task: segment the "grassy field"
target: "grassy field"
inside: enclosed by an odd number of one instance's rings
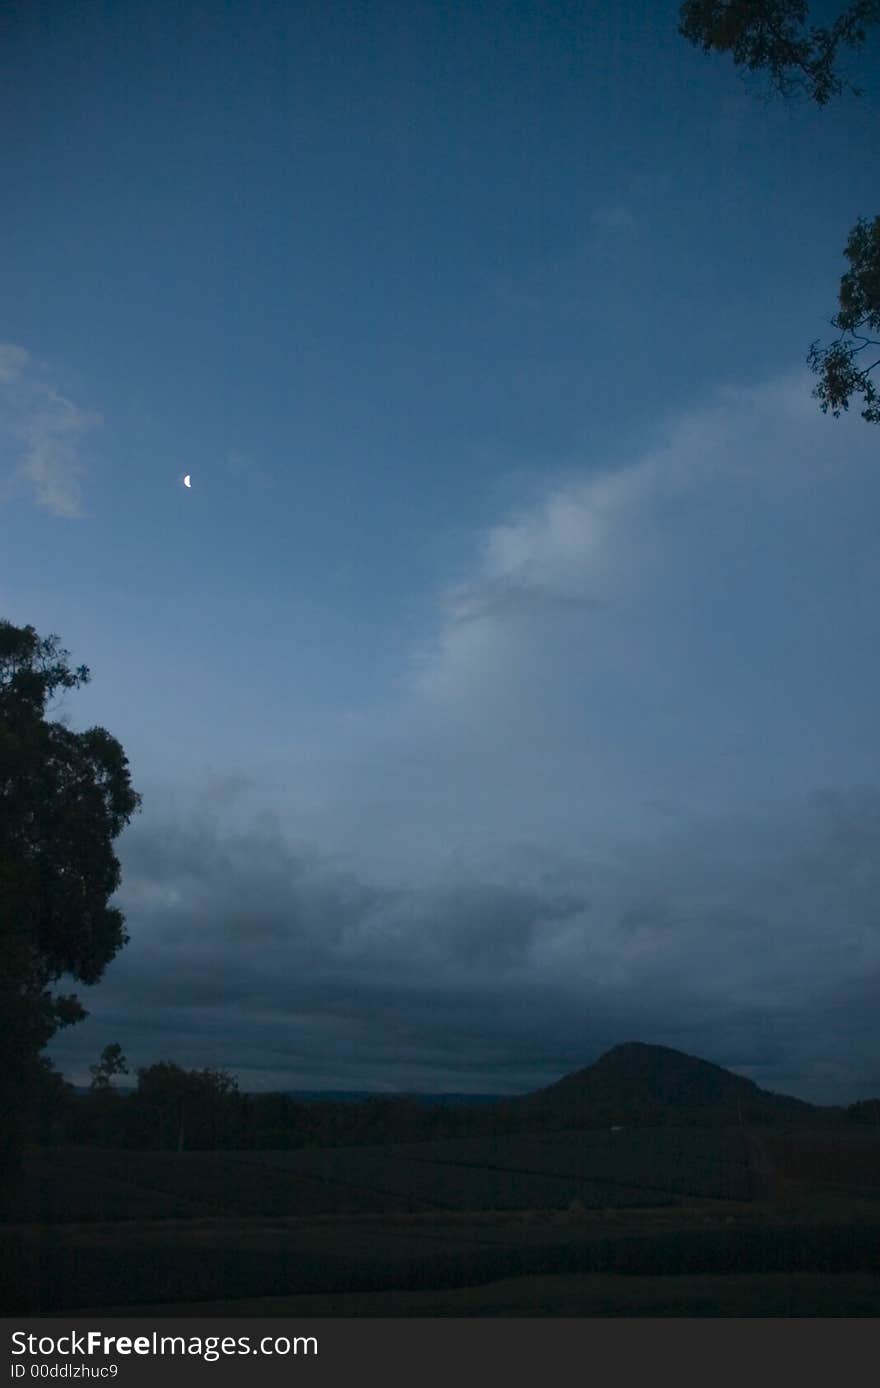
[[[880,1143],[862,1140],[828,1158],[823,1137],[762,1139],[762,1162],[775,1164],[773,1181],[755,1182],[748,1163],[755,1150],[739,1133],[657,1129],[615,1133],[562,1133],[327,1150],[175,1153],[62,1148],[32,1153],[19,1222],[0,1227],[2,1310],[38,1314],[105,1307],[142,1314],[159,1306],[169,1315],[221,1303],[225,1314],[247,1314],[245,1307],[280,1297],[308,1301],[311,1314],[453,1315],[620,1314],[876,1314],[880,1253],[880,1185],[875,1180]]]
[[[845,1137],[809,1133],[796,1136],[767,1136],[763,1139],[766,1150],[777,1170],[784,1179],[856,1187],[880,1188],[880,1134],[876,1131]]]
[[[31,1222],[56,1223],[194,1218],[217,1216],[301,1215],[403,1211],[430,1207],[362,1184],[321,1179],[267,1163],[257,1171],[224,1152],[121,1151],[85,1148],[57,1148],[32,1153],[27,1184],[21,1202],[22,1218]]]
[[[545,1138],[529,1135],[331,1149],[185,1153],[71,1148],[48,1149],[31,1154],[27,1186],[20,1203],[23,1219],[50,1223],[210,1216],[301,1215],[458,1210],[462,1211],[637,1207],[676,1204],[687,1198],[747,1200],[751,1193],[747,1148],[740,1134],[661,1129],[614,1133],[558,1133]]]
[[[399,1196],[430,1201],[441,1208],[475,1209],[566,1208],[575,1200],[587,1208],[618,1207],[675,1203],[682,1197],[743,1200],[750,1197],[748,1154],[741,1134],[690,1129],[678,1130],[659,1129],[593,1133],[559,1132],[543,1138],[532,1134],[317,1151],[235,1153],[239,1160],[326,1180],[347,1181]]]
[[[523,1276],[472,1287],[423,1291],[269,1297],[250,1300],[181,1304],[173,1309],[176,1316],[287,1317],[301,1321],[324,1317],[633,1317],[880,1317],[880,1276],[868,1274],[827,1274],[802,1272],[648,1277],[615,1275]],[[170,1313],[165,1305],[138,1308],[138,1314],[153,1317]],[[102,1311],[101,1315],[130,1316],[132,1308],[120,1307]]]

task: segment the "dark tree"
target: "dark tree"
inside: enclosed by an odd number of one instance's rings
[[[116,1074],[128,1074],[128,1066],[119,1043],[111,1043],[104,1047],[98,1063],[90,1067],[92,1078],[91,1087],[93,1091],[102,1091],[110,1088],[112,1079]]]
[[[120,883],[120,867],[111,845],[141,803],[130,782],[128,764],[120,743],[99,726],[79,733],[47,717],[47,706],[57,691],[76,689],[90,679],[85,665],[72,670],[56,635],[41,639],[33,628],[0,621],[0,1044],[3,1050],[0,1071],[0,1179],[16,1158],[19,1122],[36,1056],[57,1030],[88,1015],[76,995],[56,993],[55,986],[64,975],[93,985],[126,940],[122,913],[107,904]]]
[[[859,48],[865,41],[867,27],[880,21],[880,0],[858,0],[842,12],[830,27],[808,25],[809,11],[806,0],[688,0],[681,6],[679,33],[706,52],[730,52],[736,65],[768,73],[772,89],[785,97],[804,95],[824,106],[832,96],[840,95],[847,87],[836,68],[842,48]],[[859,88],[848,88],[859,95]]]
[[[842,50],[863,45],[869,25],[880,23],[880,0],[856,0],[828,27],[809,25],[806,0],[686,0],[680,11],[680,34],[705,51],[731,53],[735,64],[768,74],[772,89],[786,98],[804,94],[821,106],[848,88],[836,67]],[[871,374],[880,363],[880,333],[880,216],[870,221],[861,217],[851,231],[844,252],[851,265],[840,281],[839,310],[830,322],[841,336],[827,348],[814,341],[806,359],[819,380],[812,393],[824,411],[839,417],[855,395],[863,398],[862,418],[880,424],[880,397]]]
[[[880,423],[880,396],[871,375],[880,363],[880,215],[871,222],[861,218],[851,232],[845,250],[851,268],[842,276],[839,294],[840,310],[830,322],[842,334],[836,342],[823,348],[816,341],[810,348],[807,361],[820,378],[813,392],[823,412],[830,410],[835,417],[847,410],[851,396],[861,394],[865,407],[860,413],[867,422]]]
[[[228,1072],[215,1069],[187,1070],[171,1062],[160,1062],[138,1070],[137,1104],[155,1119],[155,1136],[150,1145],[156,1144],[161,1148],[210,1148],[222,1145],[225,1130],[229,1127],[238,1098],[238,1083]]]

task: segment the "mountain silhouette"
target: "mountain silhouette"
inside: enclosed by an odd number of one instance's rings
[[[540,1110],[572,1119],[603,1115],[638,1116],[668,1110],[722,1110],[735,1115],[808,1112],[816,1107],[799,1099],[765,1090],[750,1080],[713,1063],[670,1048],[629,1041],[612,1048],[591,1065],[567,1075],[551,1085],[523,1097],[518,1103],[527,1110]]]

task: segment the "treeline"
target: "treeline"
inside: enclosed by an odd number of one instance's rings
[[[232,1075],[217,1069],[187,1070],[166,1061],[138,1070],[135,1090],[117,1090],[108,1083],[94,1084],[88,1092],[77,1092],[43,1061],[34,1084],[29,1125],[31,1141],[39,1145],[69,1144],[160,1150],[285,1149],[353,1145],[486,1134],[503,1129],[504,1115],[492,1105],[485,1108],[430,1106],[405,1096],[371,1097],[363,1102],[302,1102],[282,1093],[242,1093]]]
[[[843,1108],[817,1108],[795,1116],[758,1105],[746,1111],[603,1105],[578,1113],[509,1100],[483,1106],[431,1106],[406,1096],[374,1096],[362,1102],[302,1102],[282,1093],[242,1093],[232,1075],[217,1069],[188,1070],[166,1061],[138,1070],[136,1089],[117,1091],[102,1067],[93,1067],[94,1083],[87,1093],[75,1091],[43,1058],[34,1072],[28,1125],[30,1140],[39,1145],[72,1144],[90,1146],[160,1150],[288,1149],[405,1142],[532,1131],[545,1133],[565,1128],[600,1129],[617,1124],[650,1127],[666,1126],[799,1128],[816,1127],[854,1130],[880,1127],[880,1103],[872,1099]]]

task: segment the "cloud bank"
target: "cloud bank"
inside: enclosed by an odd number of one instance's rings
[[[876,1092],[880,1078],[874,1052],[880,937],[876,906],[880,875],[880,792],[824,793],[764,816],[722,818],[670,833],[608,861],[567,861],[547,852],[512,850],[507,862],[459,868],[416,888],[376,888],[307,846],[291,844],[279,826],[266,821],[244,832],[225,830],[217,819],[133,828],[125,839],[122,901],[133,937],[99,988],[87,990],[92,1019],[64,1038],[64,1051],[82,1073],[106,1040],[120,1039],[137,1064],[168,1055],[184,1063],[229,1065],[246,1085],[522,1091],[578,1067],[621,1039],[641,1039],[671,1045],[734,1067],[763,1084],[828,1101]]]
[[[607,1047],[629,1038],[671,1045],[735,1068],[763,1085],[821,1101],[847,1101],[880,1091],[876,1046],[880,945],[880,784],[875,710],[878,668],[872,595],[880,589],[874,522],[880,490],[872,431],[817,418],[803,377],[732,391],[672,422],[663,441],[622,467],[578,465],[533,481],[520,504],[475,538],[470,565],[440,593],[434,622],[381,706],[352,708],[309,740],[267,730],[265,770],[229,767],[231,792],[176,816],[154,802],[121,842],[130,944],[88,1000],[94,1016],[58,1045],[82,1073],[107,1040],[120,1040],[137,1064],[161,1057],[234,1068],[245,1085],[522,1091],[588,1063]]]

